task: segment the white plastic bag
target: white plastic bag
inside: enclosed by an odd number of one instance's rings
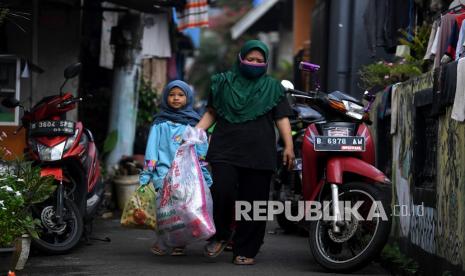
[[[157,210],[158,236],[165,245],[172,247],[184,246],[190,243],[201,240],[206,240],[216,233],[215,227],[213,222],[212,209],[212,200],[210,191],[205,182],[198,159],[195,148],[195,144],[205,143],[207,139],[206,133],[202,130],[193,128],[188,126],[182,137],[185,142],[178,149],[170,169],[167,174],[164,180],[162,189],[157,200]]]

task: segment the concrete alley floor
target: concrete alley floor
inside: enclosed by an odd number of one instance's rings
[[[269,223],[264,245],[257,257],[257,264],[253,266],[237,266],[232,264],[232,252],[225,252],[212,261],[203,256],[203,243],[191,245],[186,250],[187,256],[174,257],[170,256],[155,256],[148,250],[153,240],[153,232],[141,230],[126,229],[121,227],[118,219],[98,219],[94,225],[94,237],[100,238],[109,237],[112,242],[92,241],[91,245],[82,244],[67,255],[51,256],[46,256],[34,253],[30,257],[25,269],[16,274],[26,276],[31,275],[188,275],[192,276],[207,275],[219,275],[223,276],[232,275],[337,275],[325,271],[314,261],[310,253],[306,237],[283,234],[275,223]],[[352,275],[389,275],[378,263],[372,263],[371,265]]]

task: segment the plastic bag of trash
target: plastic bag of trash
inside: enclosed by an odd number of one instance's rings
[[[165,245],[172,247],[180,247],[199,240],[205,240],[212,236],[216,230],[213,222],[212,209],[212,200],[210,191],[205,181],[194,145],[204,143],[208,140],[206,134],[203,130],[193,128],[188,126],[182,137],[185,142],[178,148],[170,169],[164,179],[163,186],[157,199],[158,236]]]

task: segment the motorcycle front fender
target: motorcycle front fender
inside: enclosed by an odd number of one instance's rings
[[[328,160],[326,168],[327,170],[327,183],[336,184],[344,184],[344,174],[349,173],[361,176],[369,179],[374,182],[385,183],[390,183],[390,181],[385,174],[372,165],[360,159],[352,157],[333,157]]]
[[[59,167],[44,167],[42,168],[41,169],[40,175],[41,177],[48,176],[53,176],[56,180],[61,181],[63,181],[63,169]]]

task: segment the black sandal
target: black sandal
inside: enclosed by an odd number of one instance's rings
[[[217,241],[213,240],[206,245],[204,249],[204,255],[207,257],[214,258],[221,254],[224,250],[228,244],[228,241]]]
[[[233,263],[236,265],[254,265],[255,263],[255,262],[254,258],[248,258],[244,256],[236,256]]]

